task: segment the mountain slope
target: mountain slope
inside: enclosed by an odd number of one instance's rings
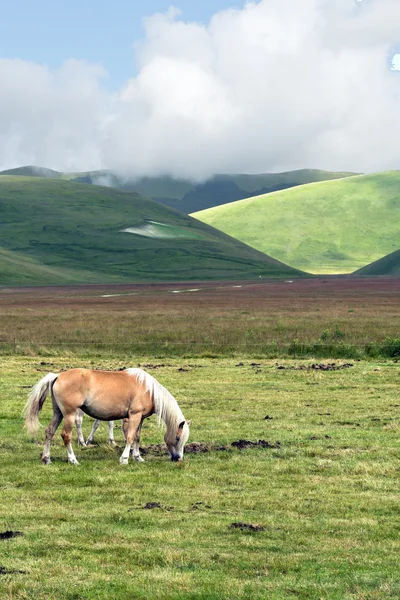
[[[0,266],[0,284],[106,282],[195,280],[202,279],[241,279],[257,277],[292,277],[300,273],[275,260],[187,216],[138,195],[100,186],[93,186],[50,178],[1,176],[0,181],[0,229],[1,239]]]
[[[355,174],[346,172],[332,172],[313,169],[306,169],[286,172],[249,175],[244,174],[232,175],[223,174],[217,175],[202,183],[197,183],[183,179],[176,179],[167,176],[147,177],[136,179],[121,176],[111,171],[105,170],[76,173],[61,173],[40,167],[27,166],[0,172],[0,174],[49,177],[56,178],[69,179],[79,183],[83,183],[113,187],[127,191],[133,191],[141,195],[155,200],[187,214],[197,211],[254,196],[292,187],[306,183],[347,177]]]
[[[353,275],[366,276],[364,277],[387,276],[400,276],[400,249],[399,249],[368,265],[354,272]],[[399,247],[400,245],[400,238],[399,240]]]
[[[344,179],[310,184],[266,195],[250,198],[227,205],[213,208],[191,215],[202,221],[294,267],[314,273],[349,273],[397,249],[400,244],[400,172],[395,171],[370,175],[356,176]]]

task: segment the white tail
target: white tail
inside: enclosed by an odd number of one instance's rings
[[[28,431],[33,434],[39,429],[40,425],[38,416],[40,412],[53,383],[57,378],[59,374],[49,373],[38,382],[32,389],[29,396],[24,410],[25,422],[25,426]]]

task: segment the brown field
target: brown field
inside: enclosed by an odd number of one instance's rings
[[[301,352],[301,345],[318,345],[318,352],[334,355],[333,348],[339,348],[344,356],[350,347],[365,349],[366,345],[383,343],[386,338],[395,339],[400,338],[400,279],[354,279],[346,277],[302,280],[290,282],[264,281],[238,282],[205,282],[185,284],[151,284],[0,288],[0,348],[18,353],[43,352],[68,349],[75,352],[107,350],[152,355],[219,353],[247,353],[274,354]]]

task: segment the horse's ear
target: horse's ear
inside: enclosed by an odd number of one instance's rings
[[[192,422],[192,420],[188,420],[190,421],[187,421],[187,425],[190,426]]]
[[[183,429],[185,422],[185,420],[183,420],[179,425],[178,430],[179,430]]]

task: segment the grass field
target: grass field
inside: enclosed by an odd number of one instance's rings
[[[43,433],[33,441],[22,431],[21,411],[26,398],[27,388],[48,372],[78,366],[120,369],[122,360],[53,358],[11,356],[2,358],[1,372],[2,392],[0,431],[0,451],[2,468],[0,531],[20,531],[23,535],[0,542],[0,594],[3,599],[174,599],[290,599],[382,600],[400,598],[398,498],[400,491],[398,462],[399,442],[399,371],[394,361],[360,361],[347,368],[329,372],[311,369],[309,361],[279,361],[261,360],[255,365],[245,359],[170,359],[157,368],[153,357],[131,356],[130,365],[153,363],[147,368],[175,395],[186,417],[193,419],[190,442],[201,442],[207,452],[187,455],[183,465],[169,462],[166,455],[147,454],[145,463],[122,467],[117,463],[121,449],[107,446],[105,425],[98,432],[97,447],[76,449],[80,467],[69,466],[58,433],[52,450],[53,464],[45,467],[39,462]],[[151,418],[144,426],[142,446],[161,443],[162,435]],[[231,444],[240,439],[269,441],[272,447],[239,449]],[[48,422],[50,401],[46,401],[41,422]],[[121,445],[121,431],[117,429],[116,438]]]
[[[159,356],[227,356],[244,355],[264,357],[307,356],[354,358],[400,356],[400,279],[372,279],[329,278],[324,279],[242,282],[202,282],[171,284],[100,286],[63,286],[50,288],[0,288],[0,353],[55,355],[67,352],[93,354],[100,356],[140,354]]]
[[[312,273],[350,273],[399,249],[398,226],[400,215],[400,201],[398,193],[400,181],[400,171],[372,174],[331,181],[319,182],[248,199],[193,214],[196,218],[294,267]],[[382,271],[381,275],[390,274]]]
[[[188,216],[139,195],[105,187],[87,185],[52,178],[0,176],[1,215],[0,282],[4,285],[29,285],[75,283],[190,280],[201,279],[214,279],[302,276],[299,272]],[[142,234],[152,221],[159,225],[151,238]],[[159,228],[169,231],[168,238]]]
[[[290,600],[383,600],[400,598],[398,497],[400,492],[399,459],[400,400],[398,354],[383,351],[385,338],[398,338],[400,280],[332,279],[282,283],[272,282],[176,284],[60,287],[52,288],[0,288],[1,390],[0,415],[0,598],[7,600],[107,600],[111,598],[146,600]],[[174,394],[186,418],[193,420],[184,463],[170,463],[154,416],[144,422],[141,443],[146,462],[119,466],[123,443],[121,428],[115,428],[117,447],[107,445],[107,426],[99,428],[94,447],[78,448],[74,432],[74,447],[80,466],[70,466],[58,431],[52,447],[52,465],[41,465],[44,430],[32,439],[24,430],[21,414],[30,387],[46,374],[78,366],[113,370],[136,365],[146,369]],[[300,341],[310,340],[308,357],[284,358],[294,335]],[[40,420],[46,426],[51,416],[51,402],[47,398]],[[84,429],[87,436],[92,422],[85,416]],[[273,359],[269,357],[273,340],[276,344]],[[377,351],[367,358],[366,346]]]

